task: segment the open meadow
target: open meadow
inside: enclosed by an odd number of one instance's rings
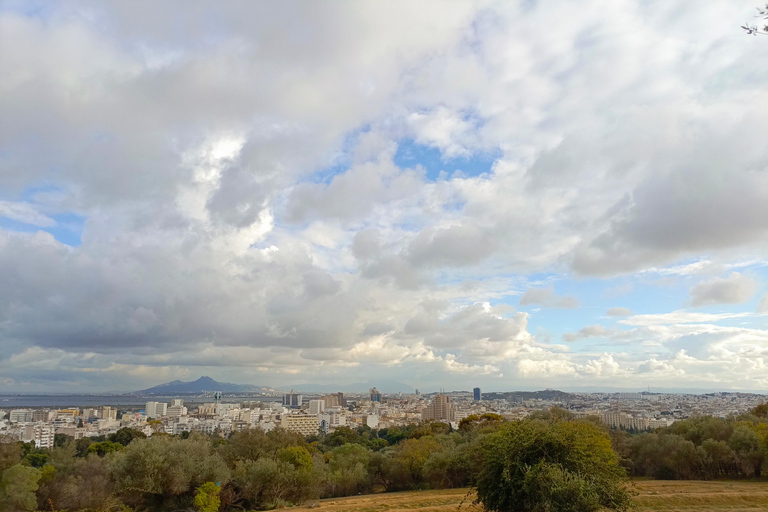
[[[718,511],[739,512],[768,511],[768,483],[761,482],[712,481],[636,481],[632,485],[637,494],[635,511],[640,512],[660,511],[671,512],[691,512],[695,511],[712,512]],[[322,512],[445,512],[453,511],[480,512],[481,508],[472,504],[475,495],[468,495],[468,489],[451,489],[435,491],[418,491],[380,494],[328,499],[300,508]]]

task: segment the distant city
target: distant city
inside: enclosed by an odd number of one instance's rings
[[[64,434],[76,439],[109,435],[124,427],[136,429],[149,436],[159,433],[176,435],[194,431],[225,434],[257,427],[265,431],[281,428],[308,436],[331,432],[340,427],[382,429],[431,420],[448,423],[457,429],[461,419],[493,412],[509,420],[523,419],[535,412],[560,407],[577,418],[595,418],[610,428],[638,431],[653,430],[693,416],[711,416],[725,418],[742,414],[767,400],[768,396],[754,393],[726,392],[699,394],[682,394],[638,392],[594,393],[571,393],[555,390],[499,392],[483,393],[481,389],[421,394],[418,389],[411,393],[383,393],[374,386],[364,393],[313,393],[294,391],[261,390],[248,392],[196,391],[194,386],[178,381],[126,397],[119,395],[79,395],[52,397],[36,396],[24,406],[11,405],[11,400],[30,399],[29,395],[1,397],[0,434],[26,442],[34,441],[36,448],[53,447],[55,434]],[[174,387],[189,390],[176,397],[153,395],[152,390],[166,391]],[[227,384],[204,378],[194,382],[226,388]],[[69,400],[70,406],[47,405],[46,400],[62,404]],[[120,402],[127,397],[132,403]]]

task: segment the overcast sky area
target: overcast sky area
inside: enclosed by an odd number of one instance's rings
[[[0,391],[71,392],[143,389],[173,379],[192,380],[206,374],[220,381],[278,387],[310,382],[329,385],[392,379],[426,391],[439,389],[661,389],[666,388],[768,390],[768,37],[747,37],[738,26],[752,21],[758,2],[750,0],[696,2],[671,0],[436,2],[44,2],[3,0],[0,4]]]

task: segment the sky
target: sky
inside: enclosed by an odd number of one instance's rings
[[[173,379],[193,380],[205,374],[220,381],[273,387],[391,380],[424,390],[629,389],[768,390],[768,66],[768,38],[746,36],[739,26],[754,19],[756,3],[750,0],[691,2],[679,0],[545,1],[130,2],[2,0],[0,15],[0,391],[73,393],[143,389]]]

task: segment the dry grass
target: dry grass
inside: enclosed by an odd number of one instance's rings
[[[687,481],[636,481],[631,485],[636,493],[636,512],[664,511],[669,512],[691,512],[695,511],[710,512],[720,511],[737,512],[749,512],[768,511],[768,483],[758,482],[737,482],[723,481],[709,482]],[[471,504],[474,496],[468,494],[468,489],[453,489],[451,490],[403,492],[349,497],[322,500],[318,503],[300,509],[321,512],[481,512],[481,508]]]

